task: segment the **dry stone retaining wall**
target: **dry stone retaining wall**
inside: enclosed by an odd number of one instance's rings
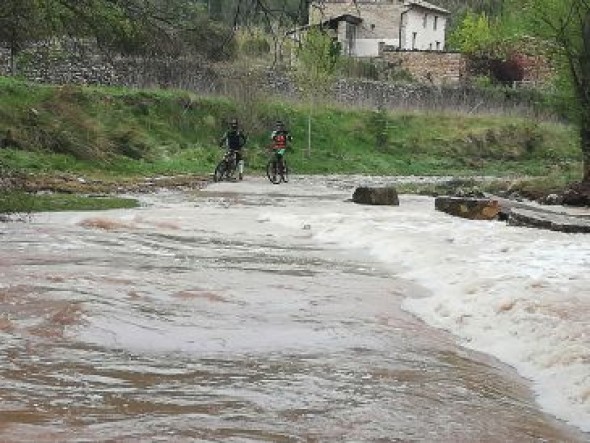
[[[443,84],[450,84],[464,82],[469,82],[472,77],[479,74],[472,60],[460,53],[433,51],[401,51],[385,48],[382,52],[382,58],[391,65],[406,70],[413,78],[422,83]],[[555,74],[550,65],[543,57],[523,54],[518,56],[524,72],[523,83],[538,84],[547,84]]]
[[[66,41],[35,45],[18,55],[19,76],[33,81],[52,84],[113,85],[141,88],[172,88],[193,91],[200,94],[221,94],[243,99],[245,94],[257,95],[276,95],[286,97],[298,97],[298,89],[287,72],[270,69],[263,71],[253,71],[237,70],[229,65],[213,66],[198,58],[150,58],[111,56],[104,55],[91,43]],[[331,99],[342,103],[371,108],[410,109],[465,110],[472,113],[480,109],[489,112],[495,110],[531,114],[531,105],[514,94],[506,94],[496,91],[486,91],[455,84],[446,85],[441,82],[404,84],[363,80],[340,79],[331,90]],[[427,67],[435,78],[451,78],[452,66],[462,70],[462,59],[458,54],[401,52],[396,55],[404,66],[415,66],[416,72]],[[10,59],[8,49],[0,47],[0,75],[10,75]]]
[[[461,53],[451,53],[436,51],[383,51],[382,56],[385,61],[406,70],[414,79],[424,83],[443,84],[458,83],[466,76],[467,66],[467,59]]]

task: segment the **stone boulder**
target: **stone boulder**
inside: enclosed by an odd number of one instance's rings
[[[399,206],[399,200],[397,192],[393,186],[377,187],[370,187],[363,186],[355,188],[352,198],[353,202],[360,204],[375,205],[384,205]]]
[[[557,213],[548,211],[530,210],[519,208],[513,208],[508,221],[508,225],[550,230],[568,233],[590,233],[590,218],[578,216],[574,216],[563,213]]]
[[[451,215],[474,220],[495,220],[501,217],[502,208],[497,200],[485,198],[455,197],[437,197],[435,200],[435,209]]]
[[[576,207],[590,206],[590,183],[577,183],[572,185],[564,191],[561,197],[561,204],[568,206],[578,206]]]

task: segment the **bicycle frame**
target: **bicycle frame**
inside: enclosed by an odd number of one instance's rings
[[[287,184],[288,180],[288,169],[287,162],[283,155],[278,155],[277,151],[273,151],[267,162],[267,176],[270,181],[274,184],[279,184],[281,181]]]
[[[214,176],[214,181],[220,181],[224,179],[224,178],[229,179],[235,172],[237,168],[237,159],[236,152],[232,150],[227,150],[224,155],[221,161],[220,161],[215,169]]]

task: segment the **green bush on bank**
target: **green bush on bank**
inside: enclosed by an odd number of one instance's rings
[[[318,106],[313,110],[311,156],[307,155],[308,106],[294,102],[258,100],[252,103],[236,103],[228,99],[200,97],[184,91],[162,90],[147,91],[118,88],[38,85],[0,77],[0,135],[4,148],[0,150],[0,161],[8,167],[28,171],[73,171],[117,175],[137,175],[195,173],[210,173],[222,154],[217,144],[228,120],[235,116],[244,122],[249,138],[247,146],[248,170],[260,173],[265,165],[270,132],[277,118],[284,120],[294,136],[293,151],[289,155],[291,167],[295,173],[353,173],[407,175],[466,174],[521,174],[546,175],[557,170],[572,171],[579,167],[581,160],[575,131],[568,126],[509,117],[457,115],[434,113],[374,111],[331,106]]]

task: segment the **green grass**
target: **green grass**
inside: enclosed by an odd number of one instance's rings
[[[30,212],[63,211],[87,211],[132,208],[139,207],[139,202],[135,199],[115,197],[94,197],[80,196],[61,194],[55,194],[51,195],[35,195],[34,202]]]
[[[55,171],[118,176],[193,173],[197,174],[210,173],[222,155],[217,143],[229,118],[238,116],[249,136],[246,153],[248,170],[259,172],[265,167],[270,132],[276,119],[284,119],[294,138],[293,151],[287,155],[293,173],[349,173],[408,175],[499,175],[568,176],[580,170],[581,158],[575,130],[565,125],[538,122],[510,117],[491,117],[412,112],[389,112],[378,116],[373,111],[332,106],[316,106],[312,113],[311,156],[307,155],[308,106],[300,103],[257,99],[236,103],[224,98],[206,98],[184,91],[37,85],[0,77],[0,139],[9,131],[13,147],[0,150],[0,166],[21,171],[50,173]]]
[[[14,191],[12,192],[0,192],[0,214],[28,214],[38,212],[61,211],[83,211],[133,208],[139,206],[139,202],[135,199],[114,197],[96,197],[66,194],[55,194],[33,195],[24,192]]]

